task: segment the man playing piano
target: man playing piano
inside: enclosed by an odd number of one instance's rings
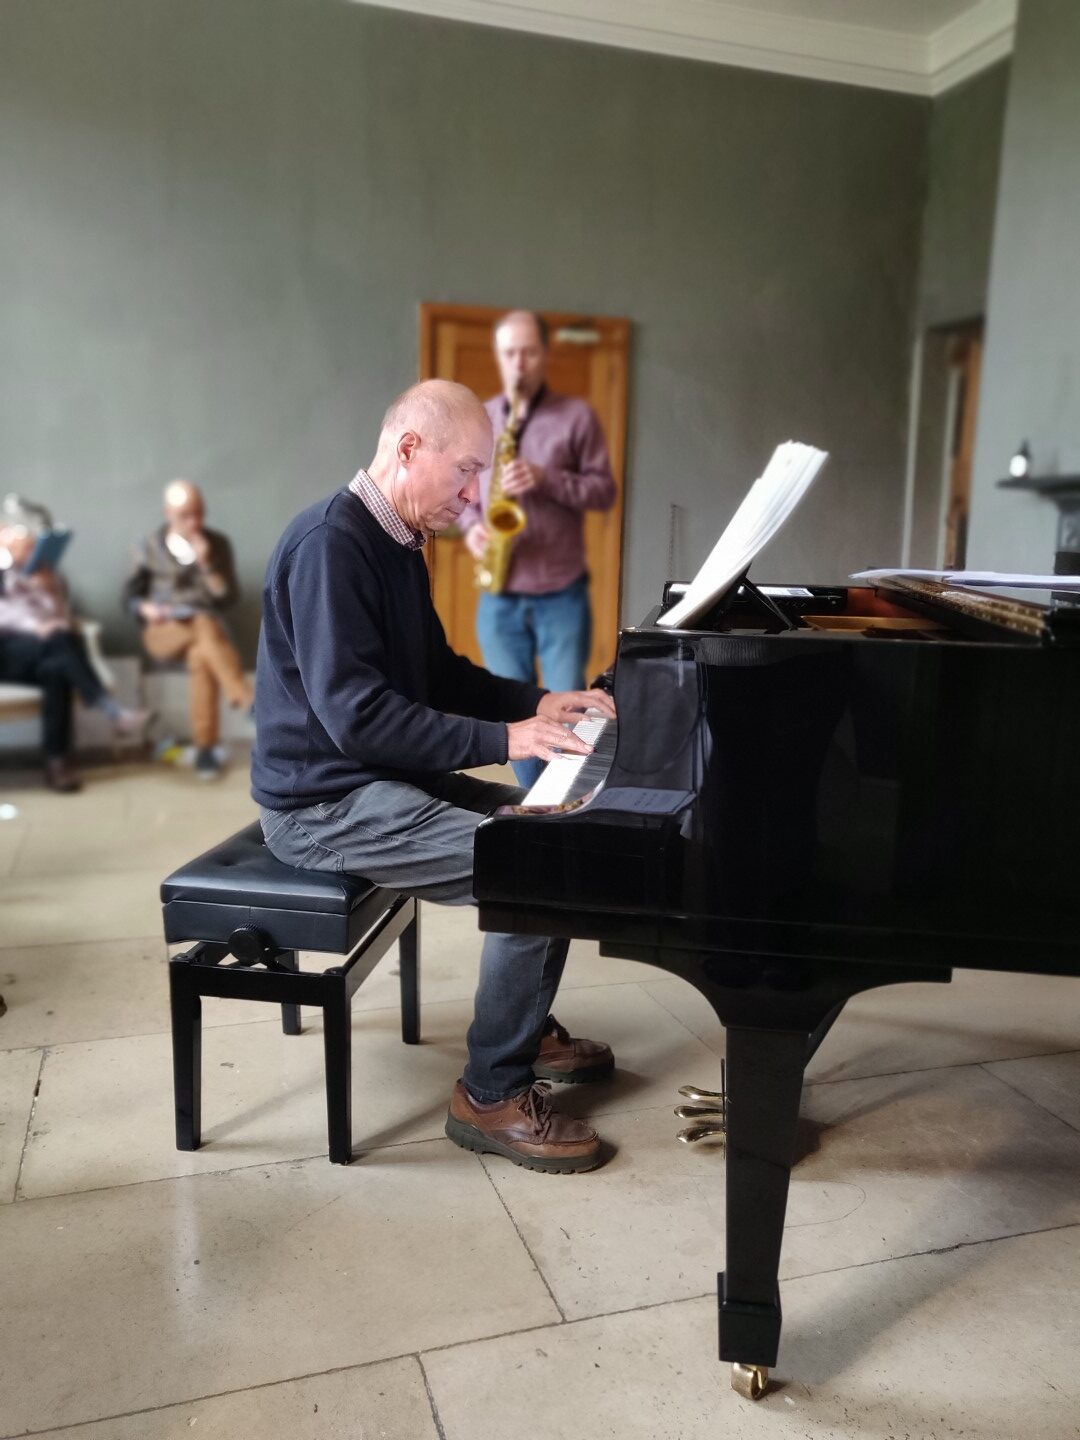
[[[472,904],[473,836],[482,816],[521,797],[521,790],[457,773],[461,769],[533,757],[546,762],[558,751],[588,752],[586,744],[568,728],[589,707],[613,716],[612,700],[600,690],[548,693],[529,683],[496,677],[450,650],[432,604],[421,548],[426,538],[448,527],[477,496],[478,474],[491,462],[492,424],[472,391],[448,381],[426,381],[401,394],[384,416],[375,459],[348,486],[304,511],[289,524],[268,565],[257,667],[252,785],[268,849],[287,865],[360,873],[378,884],[442,904]],[[538,1170],[564,1172],[592,1169],[600,1162],[600,1142],[590,1126],[553,1110],[543,1079],[573,1082],[603,1078],[615,1063],[606,1044],[570,1037],[549,1013],[568,952],[566,940],[511,934],[485,936],[466,1068],[452,1095],[445,1131],[457,1144]]]

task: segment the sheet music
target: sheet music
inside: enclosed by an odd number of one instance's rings
[[[884,569],[870,569],[849,576],[854,581],[875,584],[892,579],[903,578],[930,580],[961,588],[997,588],[1055,590],[1066,592],[1080,592],[1080,575],[1066,575],[964,570]]]
[[[827,453],[805,444],[789,441],[777,447],[764,472],[753,484],[682,598],[657,620],[660,626],[677,627],[694,620],[710,608],[746,570],[754,558],[783,525],[803,496],[827,458]]]

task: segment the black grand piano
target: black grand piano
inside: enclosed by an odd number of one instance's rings
[[[620,635],[613,683],[618,719],[601,731],[592,757],[550,774],[536,804],[500,810],[481,824],[476,837],[475,884],[481,928],[597,939],[602,953],[649,962],[688,980],[706,997],[727,1029],[726,1269],[719,1277],[720,1359],[733,1362],[734,1388],[753,1399],[762,1393],[780,1341],[779,1259],[804,1066],[850,996],[873,987],[905,981],[950,980],[953,966],[1080,975],[1080,890],[1072,828],[1080,814],[1080,611],[1075,594],[965,590],[924,579],[895,577],[872,586],[752,586],[747,579],[692,629],[666,629],[655,622],[685,587],[668,585],[659,608]]]

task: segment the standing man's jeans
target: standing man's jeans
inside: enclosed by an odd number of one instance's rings
[[[551,691],[582,690],[586,684],[585,670],[591,646],[591,618],[588,593],[588,577],[584,575],[563,590],[539,595],[508,592],[493,595],[484,592],[479,598],[476,627],[486,667],[496,675],[535,683],[538,660],[542,685]],[[520,785],[530,788],[543,769],[543,762],[535,759],[512,762]]]
[[[260,810],[265,843],[277,858],[290,866],[359,874],[375,883],[423,899],[451,905],[473,904],[473,837],[480,820],[498,806],[520,800],[521,790],[453,773],[415,785],[399,781],[373,781],[338,801],[291,811]],[[474,1017],[467,1037],[468,1061],[463,1078],[473,1098],[487,1103],[523,1093],[534,1081],[532,1067],[563,970],[569,941],[536,936],[488,933],[484,939]]]

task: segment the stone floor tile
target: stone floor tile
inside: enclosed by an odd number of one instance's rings
[[[18,817],[4,819],[0,818],[0,878],[5,878],[11,874],[27,832],[27,823]],[[0,776],[0,804],[10,803],[11,799],[4,790],[2,774]]]
[[[162,1033],[58,1047],[48,1053],[20,1182],[20,1197],[51,1195],[322,1155],[327,1149],[323,1042],[319,1026],[307,1026],[300,1036],[284,1036],[278,1021],[208,1028],[203,1035],[203,1144],[195,1153],[175,1149],[170,1034]],[[374,1148],[442,1137],[449,1096],[461,1070],[468,1013],[462,1005],[431,1007],[425,1015],[425,1043],[414,1047],[401,1043],[398,1013],[387,1010],[356,1018],[353,1030],[353,1133],[357,1156]]]
[[[439,1440],[420,1364],[412,1356],[266,1386],[85,1425],[39,1432],[39,1440],[193,1440],[281,1440],[405,1440]]]
[[[1016,1233],[1080,1222],[1080,1136],[977,1066],[808,1087],[799,1137],[803,1156],[792,1174],[781,1274],[795,1276]],[[724,1236],[724,1153],[714,1141],[685,1148],[674,1139],[680,1123],[667,1109],[600,1115],[598,1130],[615,1151],[608,1165],[560,1193],[558,1206],[528,1182],[528,1173],[494,1157],[484,1157],[485,1165],[564,1313],[571,1318],[693,1296],[711,1290],[722,1263]]]
[[[46,821],[58,829],[67,826],[83,824],[92,816],[94,821],[123,815],[126,797],[115,781],[122,772],[138,778],[145,767],[135,763],[129,767],[79,766],[84,783],[83,791],[61,796],[44,785],[42,768],[38,766],[11,768],[5,765],[0,770],[0,800],[15,805],[18,811],[18,823]]]
[[[729,1367],[716,1361],[716,1300],[711,1296],[458,1346],[421,1356],[446,1440],[582,1440],[762,1440],[1018,1440],[1073,1440],[1080,1435],[1080,1371],[1073,1362],[1080,1317],[1080,1231],[1071,1229],[805,1278],[784,1286],[784,1336],[775,1386],[756,1405],[739,1398],[729,1387]],[[541,1405],[523,1404],[523,1396],[543,1396]]]
[[[1070,977],[1033,976],[959,970],[950,985],[916,984],[883,987],[851,1000],[810,1064],[806,1077],[811,1081],[904,1072],[1080,1048],[1080,1026],[1075,1019],[1076,981]],[[724,1054],[724,1033],[710,1005],[693,987],[677,978],[645,983],[649,992],[717,1053]]]
[[[31,821],[11,873],[13,885],[23,876],[69,874],[77,868],[81,873],[98,874],[155,869],[161,879],[203,851],[215,845],[234,831],[257,817],[253,806],[249,800],[243,813],[224,817],[217,809],[183,816],[183,824],[177,824],[181,812],[166,806],[141,808],[139,814],[101,819],[88,834],[80,827],[60,827],[49,821]]]
[[[35,1049],[0,1053],[0,1203],[9,1203],[14,1197],[21,1158],[26,1140],[28,1124],[34,1104],[35,1090],[41,1065],[41,1053]]]
[[[169,1029],[168,980],[165,943],[159,934],[151,938],[109,940],[0,949],[0,987],[9,1009],[0,1022],[0,1048],[59,1045],[73,1042],[162,1031]],[[204,1001],[204,1026],[267,1021],[274,1009],[250,1002],[227,1000]]]
[[[0,1369],[4,1377],[4,1432],[53,1428],[303,1376],[556,1321],[557,1310],[478,1161],[445,1141],[383,1149],[353,1167],[330,1166],[323,1158],[0,1206],[0,1252],[4,1257],[5,1302],[0,1312]]]
[[[163,875],[158,867],[151,870],[131,870],[105,876],[77,870],[70,873],[42,874],[12,878],[6,882],[1,955],[5,948],[148,936],[161,929],[159,889]]]
[[[1080,1050],[1067,1054],[1051,1055],[991,1064],[986,1067],[991,1073],[1076,1129],[1080,1131]]]

